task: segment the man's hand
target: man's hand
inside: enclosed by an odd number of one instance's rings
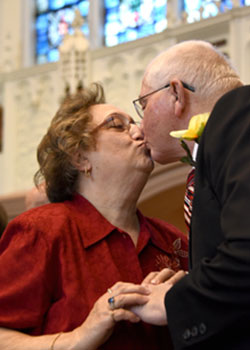
[[[130,310],[140,317],[141,320],[147,323],[157,325],[167,325],[167,316],[165,307],[164,303],[164,299],[165,295],[172,286],[172,285],[167,282],[157,285],[148,285],[149,289],[150,289],[152,294],[148,295],[148,299],[149,299],[147,303],[143,305],[135,306],[131,307]]]
[[[158,282],[162,278],[168,278],[167,282],[156,284],[149,283],[145,283],[149,274],[143,282],[144,286],[145,284],[151,292],[148,296],[148,301],[143,305],[135,306],[129,309],[141,318],[141,320],[148,323],[156,325],[167,325],[167,310],[166,312],[164,301],[166,293],[171,289],[173,285],[186,275],[186,272],[182,270],[174,274],[168,269],[164,269],[163,273],[159,272],[159,274],[155,277],[159,277]]]
[[[147,283],[155,284],[159,284],[165,282],[175,274],[175,271],[169,268],[165,268],[160,271],[153,271],[148,274],[144,279],[142,282],[142,284]]]
[[[184,277],[187,272],[181,270],[176,273],[175,271],[169,268],[165,268],[160,271],[154,271],[149,273],[142,282],[142,284],[149,284],[147,283],[154,284],[159,284],[164,282],[169,281],[170,284],[174,284],[183,277]]]

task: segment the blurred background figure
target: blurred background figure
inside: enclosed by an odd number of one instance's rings
[[[0,203],[0,239],[2,235],[2,233],[4,232],[6,225],[7,227],[8,220],[8,216],[6,211],[2,205]]]
[[[43,182],[39,186],[35,186],[28,191],[25,198],[25,204],[26,210],[28,210],[35,207],[41,206],[41,205],[49,203],[45,190],[45,186]]]

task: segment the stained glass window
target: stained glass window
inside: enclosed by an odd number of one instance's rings
[[[187,20],[189,23],[200,20],[202,15],[202,18],[207,18],[209,17],[218,15],[220,12],[224,12],[229,9],[232,9],[233,5],[233,1],[231,0],[212,1],[210,0],[184,0],[183,3],[183,7],[184,11],[188,14]],[[250,0],[240,0],[239,4],[242,6],[246,5],[250,5]]]
[[[105,25],[104,29],[105,43],[106,46],[111,46],[143,37],[163,31],[167,25],[166,13],[167,9],[167,0],[104,0],[105,14]]]
[[[43,63],[57,61],[59,57],[58,47],[62,40],[63,36],[67,33],[72,33],[72,27],[71,25],[74,19],[74,12],[77,7],[84,18],[82,29],[85,35],[88,36],[88,27],[87,18],[89,7],[89,0],[36,0],[36,19],[35,23],[36,33],[36,59],[37,63]]]

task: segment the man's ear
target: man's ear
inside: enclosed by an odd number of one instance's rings
[[[83,151],[79,150],[73,156],[71,162],[74,167],[81,172],[87,173],[86,172],[91,170],[91,165],[88,159],[84,154]]]
[[[174,107],[176,116],[179,117],[182,115],[185,105],[185,95],[184,88],[182,82],[178,79],[173,79],[170,84],[172,91],[172,92],[175,96],[175,105]]]

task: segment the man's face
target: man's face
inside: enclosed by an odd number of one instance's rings
[[[144,117],[142,123],[142,129],[144,133],[148,148],[150,149],[152,158],[159,163],[164,164],[179,160],[182,155],[182,151],[179,142],[169,135],[170,131],[180,129],[179,120],[175,114],[175,106],[176,96],[171,91],[171,87],[161,90],[141,100],[141,105],[144,112]],[[161,87],[162,86],[153,86],[143,79],[140,95],[141,97]]]

